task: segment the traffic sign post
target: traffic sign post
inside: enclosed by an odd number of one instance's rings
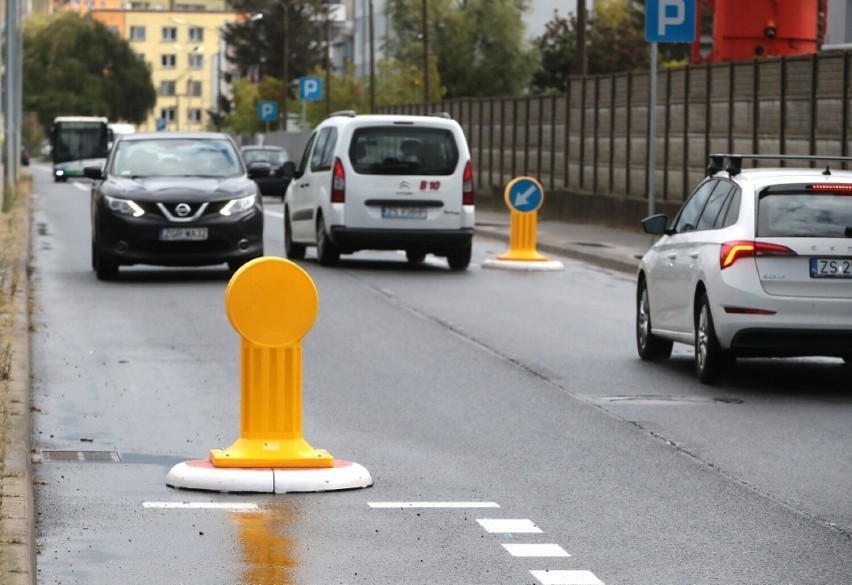
[[[266,123],[266,132],[269,133],[269,124],[278,120],[278,102],[274,101],[263,100],[257,102],[257,115],[258,121]]]
[[[299,79],[299,95],[301,100],[306,101],[320,101],[323,97],[323,81],[321,77],[303,77]]]
[[[487,260],[483,263],[484,267],[532,270],[559,270],[563,268],[561,262],[551,260],[536,251],[537,225],[537,212],[544,200],[544,190],[539,181],[530,177],[517,177],[508,183],[504,191],[504,200],[510,211],[510,227],[509,250],[494,260]]]
[[[303,269],[291,261],[276,257],[262,257],[247,263],[234,274],[225,291],[226,312],[230,323],[241,337],[241,420],[239,437],[228,449],[211,449],[208,461],[189,461],[173,467],[167,478],[167,485],[189,489],[224,491],[275,492],[324,491],[372,486],[372,479],[368,471],[356,463],[334,459],[325,449],[313,449],[302,436],[302,339],[313,325],[318,311],[318,295],[313,281]]]
[[[656,166],[656,132],[657,118],[656,114],[657,92],[658,42],[677,43],[692,43],[696,34],[696,0],[648,0],[646,4],[646,17],[645,36],[650,45],[650,63],[647,165],[648,216],[655,214],[655,182],[654,178]]]

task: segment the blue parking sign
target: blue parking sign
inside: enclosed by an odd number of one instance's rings
[[[696,32],[696,0],[648,0],[646,6],[646,18],[645,37],[648,42],[690,43],[694,41]]]
[[[259,122],[274,122],[278,120],[278,103],[275,101],[259,101],[257,104],[257,114]]]
[[[320,77],[301,77],[299,80],[299,96],[302,101],[320,101],[323,95],[322,78]]]

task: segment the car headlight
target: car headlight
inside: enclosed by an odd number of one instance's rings
[[[229,216],[236,213],[241,213],[250,210],[255,204],[257,196],[253,194],[252,195],[230,200],[220,211],[221,214],[225,216]]]
[[[137,204],[131,200],[121,199],[108,196],[105,195],[104,198],[109,209],[114,212],[123,215],[130,215],[134,217],[138,217],[144,215],[145,211]]]

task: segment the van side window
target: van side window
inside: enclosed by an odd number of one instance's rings
[[[337,128],[331,127],[333,128],[329,128],[330,132],[323,151],[320,164],[321,168],[316,170],[330,170],[333,163],[333,157],[336,147],[337,139],[338,135]]]
[[[297,173],[300,177],[303,174],[307,167],[307,164],[310,159],[310,155],[318,133],[314,132],[310,138],[304,150],[298,166]]]
[[[326,147],[333,128],[327,127],[321,130],[318,136],[316,143],[310,162],[312,172],[315,172],[323,170],[322,162]]]

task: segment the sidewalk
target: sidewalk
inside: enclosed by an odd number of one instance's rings
[[[624,272],[635,273],[642,255],[651,245],[652,237],[644,232],[613,228],[597,225],[538,220],[537,247],[539,252],[556,254]],[[475,232],[477,236],[486,237],[509,242],[510,216],[508,209],[504,211],[489,211],[477,209]]]

